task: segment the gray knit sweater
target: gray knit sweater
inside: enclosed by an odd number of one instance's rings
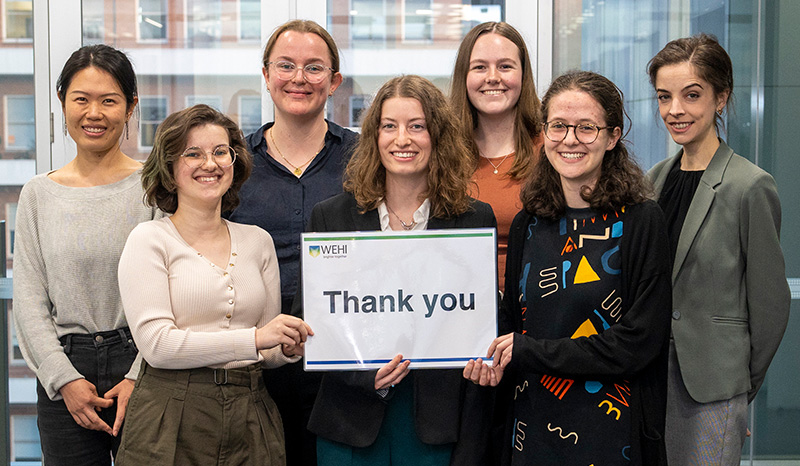
[[[138,223],[162,216],[160,212],[144,205],[141,183],[141,170],[116,183],[93,187],[67,187],[54,182],[45,174],[35,176],[22,189],[18,205],[15,236],[13,305],[18,343],[26,362],[34,371],[51,399],[60,399],[59,389],[69,382],[83,377],[72,365],[59,342],[58,338],[69,333],[89,334],[127,326],[120,298],[117,277],[118,261],[129,233]],[[133,379],[137,376],[139,365],[135,363],[125,377]]]

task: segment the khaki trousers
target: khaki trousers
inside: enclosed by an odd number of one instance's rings
[[[185,370],[172,370],[156,369],[144,362],[129,404],[122,442],[116,458],[116,466],[191,465],[250,466],[260,465],[285,466],[283,430],[279,413],[264,385],[259,364],[230,370],[204,368]]]

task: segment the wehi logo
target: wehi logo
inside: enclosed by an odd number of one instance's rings
[[[309,256],[316,257],[321,255],[325,258],[339,258],[346,257],[347,253],[347,244],[326,244],[324,245],[309,246]]]

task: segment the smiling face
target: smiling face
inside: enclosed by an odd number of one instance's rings
[[[124,126],[130,115],[123,91],[115,79],[107,72],[95,67],[89,67],[77,72],[61,98],[67,129],[72,139],[76,142],[77,151],[102,155],[118,149]]]
[[[223,196],[231,186],[233,175],[233,165],[223,169],[215,163],[213,157],[207,157],[204,163],[196,168],[192,168],[180,157],[173,162],[173,174],[177,188],[178,206],[190,204],[215,204],[219,207]],[[198,148],[210,155],[216,146],[230,144],[227,130],[221,126],[210,124],[196,126],[189,130],[184,150],[191,148]]]
[[[487,33],[477,38],[471,53],[466,85],[468,98],[480,115],[489,116],[503,116],[514,111],[520,95],[522,79],[522,68],[519,49],[512,41],[496,33]]]
[[[570,202],[570,199],[580,198],[579,194],[582,186],[593,188],[600,176],[604,154],[615,146],[620,137],[621,130],[617,128],[600,130],[596,140],[588,144],[580,142],[575,136],[574,128],[569,128],[565,140],[556,143],[545,137],[544,142],[545,153],[551,165],[559,173],[567,202],[570,207],[580,207]],[[569,89],[558,94],[550,99],[547,110],[547,123],[560,122],[567,125],[590,124],[600,127],[606,127],[605,112],[598,102],[587,93],[573,89]]]
[[[387,181],[393,177],[412,179],[416,182],[426,180],[432,145],[421,103],[414,98],[400,97],[393,97],[386,100],[382,105],[378,136],[378,145],[382,164],[386,170]]]
[[[675,142],[694,152],[705,147],[716,147],[718,142],[715,126],[715,113],[723,108],[727,99],[727,92],[716,96],[712,85],[699,77],[694,68],[688,61],[661,67],[657,72],[655,84],[660,114],[670,134]]]
[[[288,80],[280,79],[275,71],[275,64],[270,65],[262,69],[268,90],[276,107],[276,111],[298,116],[322,116],[325,103],[327,98],[342,82],[341,74],[327,71],[328,75],[319,83],[310,83],[306,81],[302,68],[310,64],[320,64],[328,68],[332,66],[329,50],[324,40],[316,34],[288,30],[280,35],[268,58],[269,62],[287,61],[295,64],[298,70],[294,77]]]

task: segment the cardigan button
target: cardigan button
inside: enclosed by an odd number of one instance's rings
[[[678,312],[677,310],[672,312],[672,317],[674,320],[678,320],[681,318],[681,314],[679,310]]]

